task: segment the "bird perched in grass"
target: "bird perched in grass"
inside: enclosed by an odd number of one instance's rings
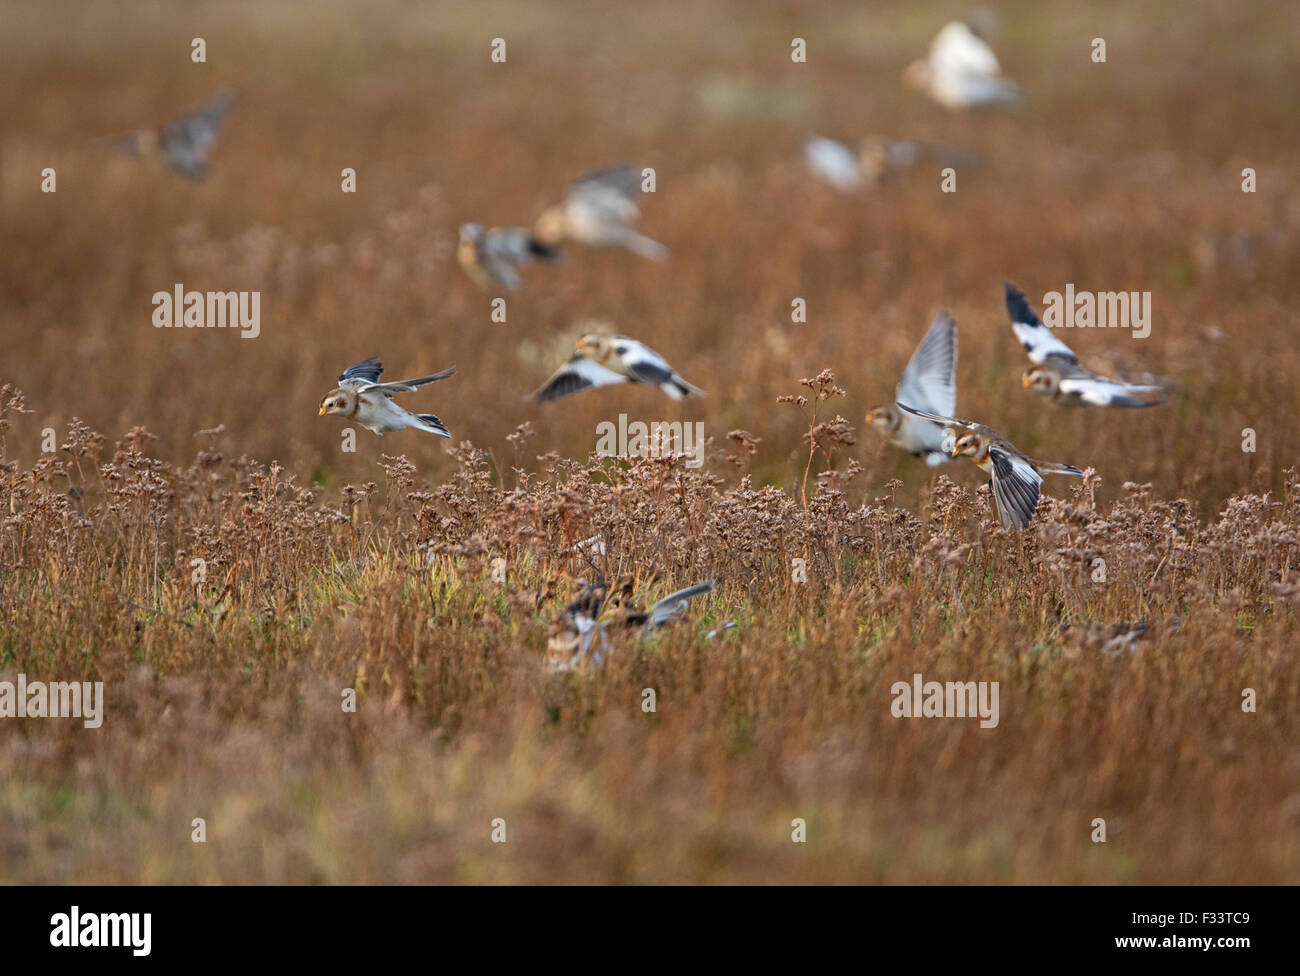
[[[1005,528],[1025,528],[1035,512],[1039,498],[1043,473],[1083,476],[1083,471],[1071,465],[1033,460],[1027,457],[993,429],[986,426],[917,409],[900,401],[901,410],[945,426],[945,437],[951,438],[953,456],[966,455],[991,477],[991,485],[1001,525]]]
[[[1135,385],[1105,377],[1082,367],[1076,354],[1041,321],[1018,289],[1008,282],[1004,284],[1007,310],[1014,330],[1033,365],[1022,374],[1022,386],[1060,405],[1084,407],[1094,405],[1135,408],[1142,408],[1162,405],[1163,401],[1144,400],[1133,394],[1162,392],[1165,387],[1158,385]]]
[[[585,175],[572,186],[563,202],[545,210],[535,221],[534,235],[541,244],[552,248],[570,242],[596,247],[622,247],[648,258],[662,261],[669,252],[664,245],[633,230],[632,226],[640,215],[635,199],[642,194],[642,176],[640,171],[628,165],[617,165]]]
[[[180,174],[192,180],[200,180],[206,177],[209,167],[208,160],[225,117],[234,101],[234,93],[226,91],[219,94],[192,113],[171,123],[155,128],[142,130],[115,138],[111,144],[117,150],[138,156],[151,156],[159,159]]]
[[[905,402],[936,415],[949,416],[955,412],[956,388],[957,339],[955,323],[946,310],[940,310],[911,358],[897,387],[895,403],[875,407],[866,414],[865,420],[894,446],[924,459],[928,465],[935,466],[951,461],[952,455],[945,448],[944,425],[904,413],[898,403]]]
[[[384,369],[378,358],[372,357],[347,368],[339,377],[339,386],[325,395],[320,404],[319,415],[331,414],[352,420],[379,436],[408,428],[414,428],[448,438],[452,435],[434,414],[414,414],[397,405],[391,398],[396,394],[411,392],[424,385],[450,377],[455,371],[455,366],[432,375],[393,383],[377,383]]]
[[[1062,628],[1061,635],[1067,655],[1074,656],[1082,652],[1098,653],[1108,656],[1115,656],[1135,650],[1135,645],[1141,641],[1150,629],[1150,623],[1143,621],[1111,624],[1091,623],[1069,624]]]
[[[805,161],[812,172],[842,192],[853,192],[864,187],[874,187],[888,179],[891,174],[925,163],[962,170],[975,169],[979,164],[979,158],[974,154],[951,146],[907,140],[896,140],[875,136],[864,138],[856,152],[846,144],[827,138],[817,137],[806,140],[803,147]]]
[[[593,333],[584,336],[577,342],[575,355],[549,378],[530,398],[537,402],[550,402],[586,389],[624,382],[654,384],[673,399],[679,400],[692,395],[703,395],[703,391],[685,381],[660,355],[642,343],[624,336]]]
[[[1001,75],[1001,67],[992,49],[969,25],[960,21],[953,21],[944,26],[932,41],[927,58],[913,63],[904,71],[904,83],[927,92],[934,101],[951,110],[962,110],[983,106],[1018,103],[1024,99],[1024,91]]]
[[[549,629],[547,645],[547,664],[552,671],[567,671],[579,666],[586,658],[598,666],[609,649],[608,631],[611,625],[621,630],[638,630],[644,636],[662,627],[680,615],[693,597],[713,591],[713,581],[705,581],[675,592],[654,604],[648,611],[622,611],[616,619],[599,620],[610,588],[602,581],[585,587],[578,596],[559,616]],[[630,592],[630,584],[623,588],[623,596]]]
[[[460,226],[457,258],[462,268],[481,287],[488,290],[497,284],[510,291],[517,291],[521,282],[515,267],[537,261],[555,262],[560,258],[560,249],[542,244],[525,228],[486,228],[476,223],[465,223]]]

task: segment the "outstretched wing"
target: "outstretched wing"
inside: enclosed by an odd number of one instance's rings
[[[804,158],[809,169],[816,175],[825,180],[837,189],[846,192],[859,188],[862,181],[858,166],[857,155],[848,147],[843,144],[827,138],[815,137],[805,141],[803,145]]]
[[[186,175],[196,178],[203,176],[207,168],[207,158],[215,142],[222,123],[234,100],[233,92],[222,92],[195,112],[161,128],[161,141],[169,162]]]
[[[551,402],[587,389],[626,381],[626,377],[607,369],[578,353],[551,376],[542,387],[532,394],[531,399],[539,403]]]
[[[1001,525],[1005,528],[1023,528],[1027,526],[1037,508],[1042,480],[1041,476],[1027,460],[1007,452],[995,445],[989,448],[989,455],[993,465],[992,483]]]
[[[339,382],[356,381],[369,385],[376,384],[383,371],[383,365],[378,357],[371,357],[367,359],[347,367],[339,377]]]
[[[1162,405],[1163,401],[1139,399],[1133,393],[1153,393],[1162,391],[1160,387],[1129,385],[1081,370],[1077,375],[1063,375],[1060,381],[1060,389],[1063,394],[1077,396],[1085,402],[1096,405],[1138,408]]]
[[[1004,282],[1007,310],[1015,332],[1031,361],[1037,364],[1055,362],[1077,365],[1079,361],[1075,353],[1048,328],[1036,315],[1021,292],[1008,282]]]
[[[630,199],[640,194],[642,177],[640,170],[628,164],[620,163],[585,174],[576,181],[570,190],[571,194],[578,196],[602,196],[611,193]]]
[[[713,591],[714,585],[712,581],[706,581],[675,592],[654,604],[649,611],[646,629],[654,629],[661,626],[670,620],[680,612],[692,597]]]
[[[987,429],[982,425],[971,421],[950,417],[913,407],[899,399],[896,404],[907,413],[948,426],[956,428],[964,428],[972,432]]]
[[[949,416],[955,411],[956,391],[957,336],[954,321],[946,310],[940,310],[910,360],[897,389],[897,400],[940,415]]]
[[[369,387],[368,392],[374,392],[390,397],[396,394],[414,391],[418,387],[450,377],[455,373],[457,367],[453,366],[438,373],[423,377],[384,384],[380,384]]]

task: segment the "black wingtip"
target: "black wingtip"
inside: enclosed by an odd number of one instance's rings
[[[1038,317],[1026,300],[1022,292],[1007,280],[1004,284],[1006,307],[1012,322],[1035,325],[1039,323]]]

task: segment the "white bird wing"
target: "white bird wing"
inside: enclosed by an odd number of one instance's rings
[[[956,393],[957,336],[954,321],[946,310],[940,310],[908,363],[896,392],[896,400],[917,408],[950,417],[955,412]]]
[[[847,192],[859,188],[862,182],[856,154],[848,147],[843,144],[827,138],[816,137],[806,140],[803,147],[805,161],[811,171],[841,191]]]
[[[1076,396],[1088,403],[1102,406],[1118,406],[1141,407],[1159,405],[1159,401],[1143,400],[1132,395],[1139,392],[1149,393],[1160,392],[1160,387],[1140,386],[1133,386],[1083,371],[1073,375],[1062,375],[1059,385],[1062,393],[1067,395]]]
[[[965,24],[959,21],[954,21],[947,24],[932,41],[929,56],[931,66],[935,73],[953,75],[972,75],[990,77],[1001,74],[1001,67],[992,49]]]
[[[647,630],[657,628],[667,622],[679,613],[690,599],[698,595],[710,592],[714,589],[713,581],[706,581],[675,592],[656,603],[650,609],[645,627]]]
[[[1078,356],[1040,320],[1019,290],[1008,282],[1004,284],[1007,311],[1015,333],[1031,361],[1036,364],[1051,362],[1078,365]]]
[[[1010,453],[995,445],[989,448],[989,455],[993,465],[992,483],[1001,525],[1005,528],[1025,528],[1032,518],[1038,503],[1042,480],[1041,476],[1026,459]]]
[[[626,382],[627,378],[602,366],[579,353],[569,360],[548,379],[545,384],[530,397],[535,401],[541,403],[549,402],[578,393],[583,390],[622,382]]]

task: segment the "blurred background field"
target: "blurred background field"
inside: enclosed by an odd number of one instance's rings
[[[992,47],[1031,98],[1021,110],[955,116],[898,80],[961,3],[496,3],[300,2],[0,3],[0,381],[24,391],[29,414],[9,415],[0,670],[108,679],[111,711],[101,735],[52,723],[0,723],[0,880],[451,881],[1294,881],[1300,804],[1293,564],[1300,517],[1284,473],[1298,461],[1300,11],[1287,4],[1235,0],[999,3]],[[585,569],[512,521],[504,495],[475,482],[466,500],[418,497],[468,475],[445,441],[408,431],[340,452],[340,422],[316,412],[342,367],[376,354],[392,380],[457,365],[456,377],[406,398],[489,456],[480,477],[513,489],[516,463],[552,487],[568,476],[547,453],[586,462],[602,420],[703,420],[715,485],[689,482],[699,511],[677,523],[649,473],[626,475],[627,506],[607,528],[612,570],[664,594],[686,574],[717,575],[724,595],[710,615],[742,617],[742,634],[704,646],[695,627],[561,693],[538,669],[545,629]],[[989,542],[983,498],[952,535],[951,577],[914,574],[907,561],[932,537],[916,522],[882,558],[881,527],[932,514],[949,489],[862,427],[865,410],[892,397],[901,369],[939,306],[959,321],[958,414],[992,424],[1029,454],[1097,469],[1097,506],[1170,503],[1190,549],[1159,567],[1163,534],[1117,516],[1109,545],[1148,547],[1105,596],[1044,566],[1049,530]],[[658,172],[639,227],[672,249],[666,263],[571,247],[557,267],[530,267],[502,325],[454,260],[458,224],[527,225],[582,172],[623,159]],[[1161,374],[1178,384],[1168,406],[1144,412],[1056,410],[1019,387],[1024,360],[1002,307],[1002,281],[1016,282],[1036,305],[1048,290],[1151,291],[1155,322],[1141,342],[1119,329],[1066,334],[1086,365]],[[775,401],[827,367],[847,394],[825,405],[860,430],[835,463],[863,466],[825,516],[871,508],[872,556],[842,535],[818,536],[788,507],[752,540],[753,566],[707,531],[705,514],[741,479],[729,430],[760,438],[742,472],[795,498],[807,458],[807,415]],[[985,164],[944,195],[936,172],[912,171],[873,191],[841,196],[806,173],[799,143],[813,133],[853,141],[867,133],[944,142],[980,153]],[[594,324],[647,341],[708,397],[676,405],[653,389],[613,387],[541,407],[522,402]],[[899,733],[883,688],[921,661],[962,678],[1003,678],[1009,698],[1040,710],[1007,719],[997,739],[947,725]],[[174,493],[114,511],[114,483],[81,471],[67,486],[39,467],[42,428],[66,434],[75,418],[113,443],[140,426]],[[106,137],[178,117],[227,87],[238,96],[202,184],[106,152]],[[261,291],[261,335],[152,328],[150,296],[179,282],[188,289]],[[1171,621],[1169,644],[1127,664],[1058,658],[1060,623],[1142,617]],[[301,512],[271,488],[263,540],[220,542],[256,495],[243,455],[314,493]],[[510,535],[518,589],[508,596],[453,578],[476,571],[494,529]],[[636,519],[654,512],[696,548],[634,552]],[[1231,496],[1249,492],[1259,520],[1228,543],[1208,536]],[[678,711],[649,724],[635,703],[649,676],[676,690]],[[808,544],[822,545],[826,571],[792,594],[783,567]],[[479,841],[499,806],[526,825],[507,855]],[[409,493],[385,502],[381,453],[410,459]],[[1093,847],[1086,824],[1114,810],[1134,843]],[[369,708],[346,730],[329,700],[360,679]],[[221,578],[191,606],[187,558],[202,550]],[[432,575],[402,568],[432,538],[456,543]],[[1268,689],[1266,714],[1243,720],[1234,698],[1249,679]],[[579,486],[572,530],[599,525],[600,492]],[[788,822],[815,809],[811,853],[790,850]],[[187,837],[197,804],[221,841],[196,854]],[[964,461],[944,473],[970,490],[984,479]],[[358,515],[346,485],[381,485]],[[521,450],[506,438],[525,420],[536,432]],[[808,40],[808,64],[790,62],[794,36]],[[206,39],[207,64],[190,63],[191,38]],[[42,168],[57,170],[58,193],[40,193]],[[340,193],[342,168],[356,169],[358,193]],[[1258,193],[1241,193],[1242,168],[1258,171]],[[492,38],[506,38],[507,63],[489,60]],[[1106,38],[1107,63],[1089,60],[1093,37]],[[80,541],[60,517],[96,523]],[[807,300],[807,323],[790,321],[793,298]],[[753,524],[768,501],[744,495]]]

